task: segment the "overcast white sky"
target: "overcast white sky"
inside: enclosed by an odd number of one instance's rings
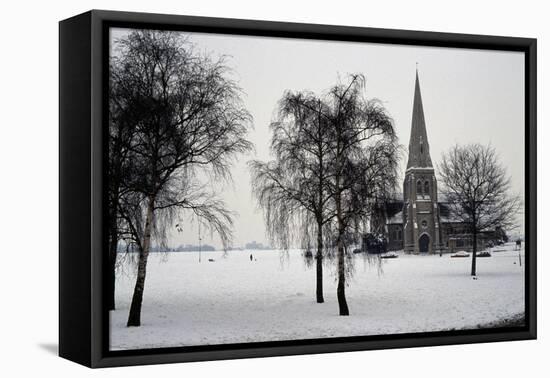
[[[233,70],[233,76],[245,93],[244,102],[254,119],[254,128],[248,138],[257,146],[254,154],[241,157],[233,170],[234,183],[231,187],[216,188],[231,210],[236,212],[234,243],[238,247],[251,240],[266,243],[265,229],[262,214],[251,195],[250,176],[245,162],[252,159],[269,160],[269,127],[276,104],[285,90],[310,90],[320,94],[349,73],[362,73],[367,77],[366,97],[380,99],[394,119],[398,137],[406,153],[410,134],[414,88],[415,70],[417,61],[431,156],[435,166],[439,163],[442,153],[455,144],[474,143],[491,144],[497,151],[503,164],[512,178],[513,192],[524,196],[524,53],[448,48],[414,47],[408,46],[225,35],[194,33],[187,33],[197,49],[216,56],[229,55],[227,63]],[[198,244],[197,230],[188,223],[183,233],[173,235],[170,245]],[[128,30],[114,29],[110,31],[112,40],[123,36]],[[205,235],[202,242],[220,246],[219,240]],[[402,163],[403,171],[407,161],[405,152]]]

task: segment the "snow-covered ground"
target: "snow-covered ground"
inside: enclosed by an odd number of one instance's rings
[[[324,286],[325,304],[315,303],[315,269],[306,267],[300,251],[290,251],[287,258],[282,258],[279,251],[253,251],[256,261],[249,261],[250,251],[231,251],[224,259],[221,252],[202,252],[202,263],[198,263],[198,253],[152,253],[149,259],[142,311],[142,327],[126,328],[126,322],[135,278],[130,264],[118,275],[116,291],[117,310],[111,312],[111,350],[214,344],[419,332],[471,328],[512,317],[524,312],[524,263],[520,268],[517,251],[512,251],[514,245],[507,245],[507,251],[495,252],[491,258],[478,258],[478,276],[476,281],[469,275],[471,258],[403,255],[393,259],[384,259],[380,268],[377,263],[370,264],[360,255],[354,255],[354,271],[346,291],[350,313],[350,317],[339,317],[336,295],[336,276],[333,266],[325,265]]]

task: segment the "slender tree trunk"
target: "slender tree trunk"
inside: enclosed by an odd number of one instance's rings
[[[344,233],[344,229],[342,217],[341,206],[341,199],[338,194],[336,203],[337,209],[338,231],[338,240],[337,244],[338,252],[338,273],[337,296],[339,307],[339,315],[344,316],[349,316],[349,310],[346,299],[345,294],[345,251],[343,241]]]
[[[477,244],[477,233],[475,229],[474,228],[473,235],[473,248],[472,259],[471,274],[472,276],[476,276],[476,264]]]
[[[117,250],[119,238],[118,231],[118,225],[117,221],[118,215],[119,191],[119,183],[115,182],[112,189],[113,190],[109,213],[109,234],[108,259],[108,280],[105,294],[107,298],[108,306],[108,310],[115,310],[115,296],[116,274],[116,266]],[[118,178],[112,178],[118,181]],[[120,170],[116,171],[120,173]]]
[[[345,254],[343,241],[344,235],[344,228],[342,209],[342,193],[340,185],[341,181],[340,175],[342,167],[342,153],[340,144],[341,138],[341,127],[337,127],[337,134],[336,138],[337,142],[336,165],[335,189],[336,187],[335,195],[336,215],[338,227],[337,252],[338,275],[337,296],[339,307],[339,316],[349,316],[349,310],[345,295]]]
[[[112,211],[114,219],[110,219],[111,224],[110,226],[108,264],[109,270],[108,275],[107,292],[108,310],[115,310],[115,293],[116,271],[117,245],[118,247],[118,230],[116,216],[116,211]]]
[[[112,197],[109,212],[109,236],[108,259],[108,280],[106,289],[106,293],[108,305],[108,310],[115,310],[115,296],[116,274],[116,266],[117,250],[119,238],[118,231],[118,225],[117,221],[118,215],[119,189],[118,177],[116,175],[120,174],[120,169],[117,169],[115,175],[112,179],[117,180],[113,185],[112,189],[113,193],[111,193]]]
[[[118,132],[112,152],[112,170],[110,187],[111,193],[110,192],[109,227],[108,267],[108,280],[106,289],[106,293],[108,305],[108,310],[115,310],[115,298],[116,276],[116,266],[117,250],[119,238],[118,231],[118,213],[120,197],[121,175],[122,168],[121,145],[121,130],[119,126]]]
[[[324,180],[323,148],[322,141],[321,110],[321,99],[318,103],[319,109],[317,127],[317,134],[319,137],[317,141],[317,149],[319,152],[318,163],[319,161],[319,176],[318,191],[317,235],[317,245],[316,268],[316,297],[317,303],[324,303],[323,290],[323,215],[324,211],[323,206]]]
[[[317,303],[324,303],[323,290],[323,243],[322,226],[322,222],[318,222],[317,243],[316,266],[316,297]]]
[[[155,196],[150,196],[148,203],[142,248],[140,252],[137,277],[131,304],[127,325],[128,327],[133,326],[140,326],[141,322],[141,310],[146,272],[146,268],[150,247],[154,210],[155,200]]]
[[[339,307],[339,315],[345,316],[349,316],[349,310],[346,299],[345,294],[345,256],[344,249],[342,241],[338,241],[338,275],[337,296]]]

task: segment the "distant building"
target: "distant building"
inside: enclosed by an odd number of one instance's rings
[[[272,248],[268,246],[264,246],[262,243],[258,243],[255,241],[250,242],[245,244],[245,249],[252,250],[267,250]]]
[[[175,248],[174,249],[175,252],[188,252],[207,251],[216,251],[215,247],[207,244],[197,245],[187,244],[185,245],[181,245]]]
[[[438,199],[437,181],[431,159],[422,102],[418,73],[416,74],[411,131],[407,166],[404,179],[402,197],[388,201],[371,221],[371,234],[383,235],[387,242],[387,250],[403,250],[408,253],[439,253],[444,251],[467,250],[472,250],[472,237],[467,224],[451,217],[448,204]],[[498,239],[504,232],[485,232],[478,236],[478,249],[482,249],[487,242]]]

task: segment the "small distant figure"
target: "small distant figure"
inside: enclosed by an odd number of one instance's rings
[[[254,255],[250,254],[250,261],[253,261],[253,256]]]
[[[208,261],[211,262],[215,262],[215,260],[211,258],[209,258]]]

